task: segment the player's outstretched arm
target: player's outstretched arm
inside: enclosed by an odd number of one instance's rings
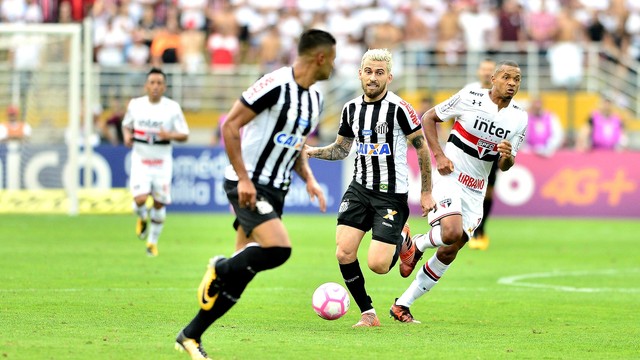
[[[312,157],[325,160],[341,160],[345,158],[349,155],[350,150],[354,140],[354,138],[347,138],[337,134],[336,140],[331,144],[324,147],[312,147],[305,145],[307,157]]]

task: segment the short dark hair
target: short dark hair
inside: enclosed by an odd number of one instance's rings
[[[318,47],[323,46],[332,46],[336,45],[336,39],[329,33],[325,31],[317,29],[309,29],[304,32],[301,36],[298,46],[298,54],[302,55]]]
[[[164,80],[166,81],[166,75],[160,68],[152,67],[147,74],[147,79],[150,75],[155,74],[160,74],[162,75]]]
[[[517,62],[510,60],[504,60],[497,63],[495,73],[496,74],[502,70],[500,69],[504,66],[507,66],[519,68],[519,66]]]

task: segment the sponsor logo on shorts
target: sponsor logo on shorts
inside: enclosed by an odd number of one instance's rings
[[[482,190],[484,187],[485,183],[485,179],[481,178],[474,178],[466,174],[462,173],[458,176],[458,180],[460,183],[468,188],[475,190]]]
[[[387,215],[386,215],[382,218],[389,220],[394,221],[394,215],[398,214],[397,213],[397,211],[391,209],[387,209]]]
[[[349,201],[343,201],[340,205],[338,211],[340,213],[341,213],[347,210],[349,206]]]
[[[256,202],[256,209],[259,214],[263,215],[268,214],[274,211],[273,206],[268,202],[264,199],[261,199]]]
[[[382,222],[381,224],[388,227],[392,227],[394,226],[386,222]]]

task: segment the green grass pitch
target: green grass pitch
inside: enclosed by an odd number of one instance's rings
[[[333,321],[322,320],[311,310],[311,295],[318,285],[331,280],[343,284],[335,258],[335,218],[331,215],[310,216],[286,215],[284,219],[293,243],[293,256],[284,266],[257,275],[244,294],[241,301],[203,336],[203,345],[213,359],[640,359],[640,221],[624,220],[530,219],[492,218],[487,226],[493,242],[487,251],[464,250],[436,287],[413,305],[412,312],[423,324],[399,324],[387,316],[389,307],[414,278],[401,279],[396,266],[388,275],[376,275],[365,267],[370,234],[366,236],[359,253],[369,292],[383,324],[379,329],[351,329],[360,316],[355,302],[343,318]],[[0,215],[0,359],[188,359],[173,349],[175,335],[198,310],[196,290],[211,255],[232,253],[234,235],[229,215],[169,213],[159,246],[160,254],[156,259],[145,256],[144,244],[134,236],[134,215],[84,216]],[[409,220],[414,234],[428,229],[425,219],[414,217]]]

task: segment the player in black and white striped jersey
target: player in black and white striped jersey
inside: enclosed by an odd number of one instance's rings
[[[422,132],[419,118],[412,106],[387,88],[392,79],[392,55],[387,49],[370,49],[363,55],[359,75],[364,94],[346,103],[343,108],[337,137],[334,143],[324,147],[306,149],[308,156],[328,160],[343,160],[349,153],[354,142],[356,150],[355,170],[352,182],[343,196],[338,215],[337,240],[337,257],[344,280],[362,314],[361,320],[353,327],[381,326],[371,301],[366,291],[364,277],[357,258],[357,251],[366,232],[372,229],[372,241],[369,249],[368,264],[370,269],[379,274],[386,274],[395,264],[399,256],[403,239],[402,234],[403,227],[409,216],[408,199],[409,186],[408,181],[409,169],[407,161],[407,141],[417,149],[421,176],[421,204],[424,216],[436,206],[431,194],[431,163],[427,144]]]
[[[176,349],[188,351],[193,359],[209,359],[201,346],[201,336],[211,324],[226,313],[238,300],[248,284],[258,272],[278,267],[288,259],[291,253],[291,243],[287,232],[281,220],[285,197],[289,188],[293,170],[306,182],[308,192],[312,200],[317,199],[321,211],[327,211],[324,195],[309,166],[304,146],[307,137],[315,130],[322,112],[323,97],[314,84],[318,81],[328,79],[333,70],[336,53],[336,39],[330,34],[321,30],[312,29],[303,32],[298,45],[298,56],[293,65],[279,69],[265,75],[244,92],[232,107],[222,128],[222,133],[230,164],[225,173],[225,190],[236,215],[236,252],[228,259],[221,256],[212,258],[198,290],[198,296],[201,309],[192,321],[179,334],[176,340]]]

